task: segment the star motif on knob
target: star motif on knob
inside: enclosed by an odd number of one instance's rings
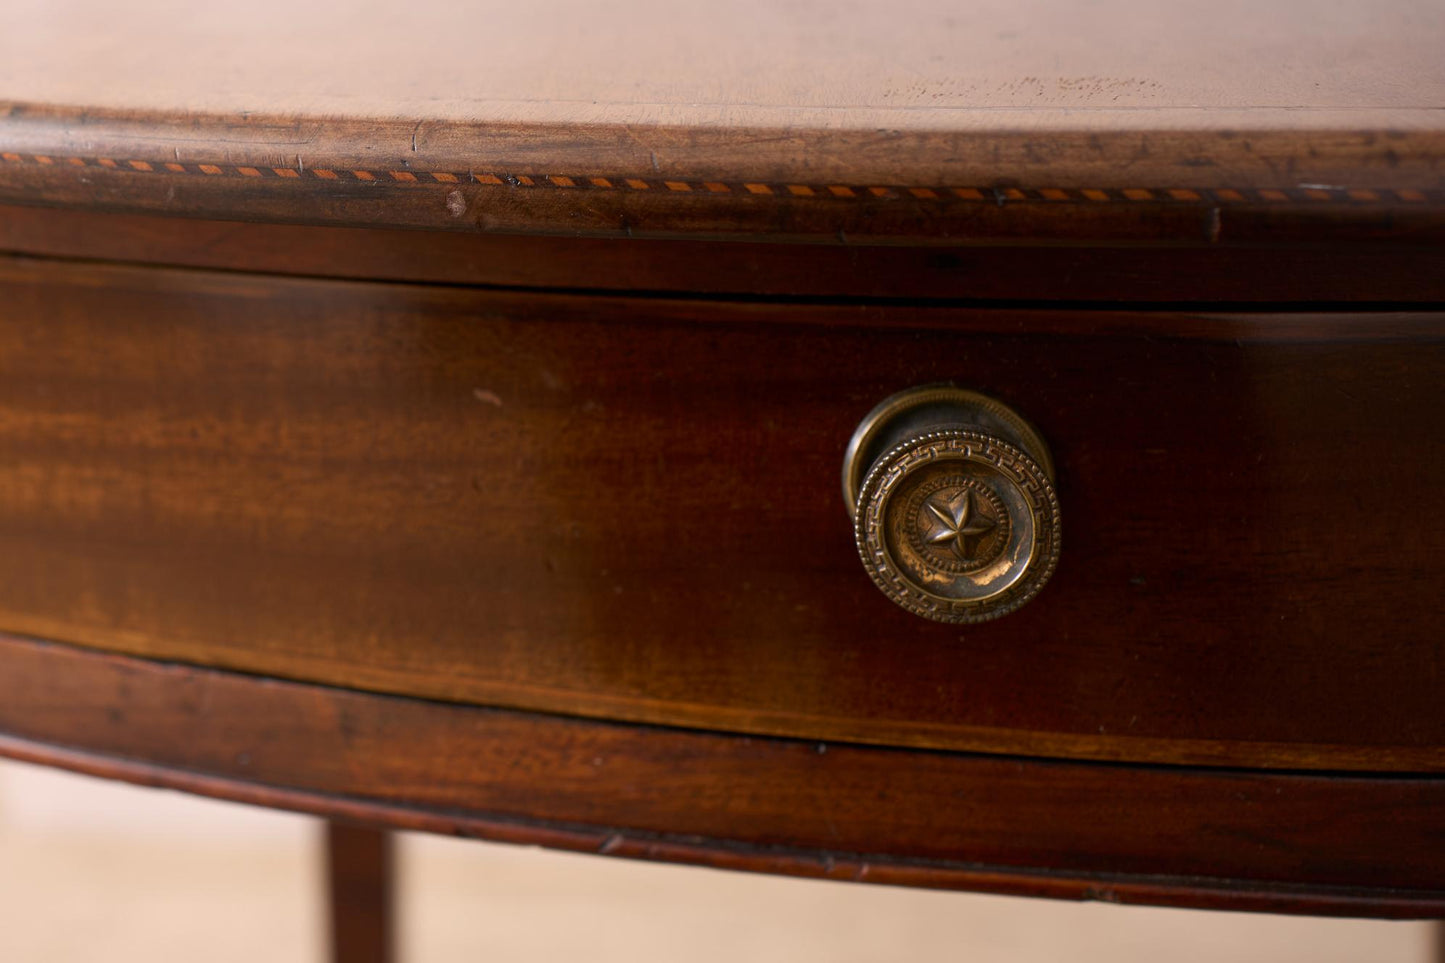
[[[976,511],[973,491],[965,489],[957,497],[940,505],[937,501],[931,499],[925,503],[925,507],[934,519],[925,537],[930,544],[940,545],[950,543],[954,552],[959,558],[967,560],[973,557],[979,539],[985,536],[997,526],[997,522]]]

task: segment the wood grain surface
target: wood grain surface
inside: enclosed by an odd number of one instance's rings
[[[429,698],[777,735],[1081,758],[1391,771],[1445,771],[1445,719],[1439,711],[1442,515],[1432,507],[1445,481],[1442,317],[1437,314],[1223,316],[1114,311],[1028,311],[579,297],[6,260],[0,266],[0,628],[162,659]],[[880,399],[908,385],[951,379],[1008,401],[1036,424],[1053,449],[1064,516],[1064,559],[1046,592],[1016,615],[964,631],[917,620],[876,593],[859,565],[837,484],[843,449],[857,421]]]
[[[1442,779],[1208,770],[1055,762],[735,736],[596,722],[380,696],[149,662],[0,637],[0,754],[117,778],[391,827],[447,832],[618,856],[679,861],[848,881],[895,883],[1081,899],[1324,914],[1429,917],[1445,913],[1439,866],[1445,849],[1440,823]]]
[[[331,821],[326,824],[324,840],[329,945],[328,959],[333,963],[392,963],[396,959],[395,896],[396,869],[393,839],[388,832]]]
[[[791,130],[784,135],[719,127],[657,129],[645,138],[628,128],[582,138],[577,129],[441,125],[423,130],[413,121],[346,121],[275,116],[174,116],[0,103],[0,201],[244,220],[500,233],[551,233],[611,237],[769,238],[779,241],[867,241],[897,243],[1056,242],[1211,243],[1223,237],[1310,244],[1318,232],[1371,233],[1398,220],[1400,235],[1439,239],[1445,219],[1445,132],[1430,130],[1268,131],[1252,134],[1171,130],[1044,134],[1013,128],[963,134]]]
[[[1440,713],[1445,465],[1445,10],[1419,2],[977,0],[945,9],[934,3],[553,4],[544,11],[490,3],[200,5],[14,0],[0,16],[0,204],[0,251],[0,275],[0,634],[0,753],[368,823],[814,876],[1202,906],[1398,915],[1442,915],[1445,714]],[[1017,615],[966,630],[922,622],[884,600],[860,569],[837,483],[843,448],[859,417],[899,388],[947,379],[1004,399],[1041,428],[1058,466],[1065,550],[1054,582]],[[1295,306],[1295,311],[1124,310],[1107,302]]]
[[[1425,216],[1438,237],[1445,199],[1444,15],[1431,4],[1398,0],[1370,5],[1279,0],[1152,4],[1113,0],[1083,6],[1054,0],[835,5],[757,0],[715,7],[636,0],[617,7],[567,0],[540,17],[499,4],[295,5],[272,0],[192,9],[160,0],[129,4],[123,18],[93,0],[19,0],[8,7],[0,37],[0,199],[241,219],[498,232],[918,240],[932,238],[1193,240],[1217,238],[1264,211],[1300,212],[1307,222]],[[1311,231],[1266,218],[1273,237],[1307,241]]]
[[[1392,211],[1368,220],[1299,218],[1287,232],[1309,232],[1310,244],[1264,243],[1291,218],[1283,212],[1259,212],[1257,224],[1233,211],[1228,236],[1210,244],[1004,244],[968,243],[916,245],[719,241],[488,235],[219,221],[35,206],[0,205],[0,251],[56,257],[297,275],[538,289],[677,295],[1028,304],[1205,304],[1243,308],[1355,304],[1399,308],[1445,302],[1445,246],[1429,243],[1435,229]],[[1313,338],[1318,321],[1275,314],[1268,322],[1244,313],[1210,319],[1215,336],[1279,338],[1289,328]],[[1369,323],[1374,331],[1395,323],[1378,311]]]

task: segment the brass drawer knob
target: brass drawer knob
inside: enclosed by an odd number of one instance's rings
[[[1001,402],[951,385],[910,389],[884,401],[862,421],[849,444],[844,466],[844,495],[855,522],[855,537],[863,565],[883,593],[904,608],[932,621],[974,624],[1008,614],[1034,597],[1055,570],[1060,548],[1060,511],[1053,483],[1053,465],[1046,445],[1032,426]]]

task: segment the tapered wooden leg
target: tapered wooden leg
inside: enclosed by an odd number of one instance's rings
[[[391,963],[394,957],[392,837],[390,833],[327,822],[326,831],[326,852],[330,934],[330,957],[333,963]]]

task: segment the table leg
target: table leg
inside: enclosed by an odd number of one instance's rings
[[[326,871],[330,932],[330,958],[333,963],[391,963],[394,957],[392,836],[387,832],[328,822],[326,826]]]

